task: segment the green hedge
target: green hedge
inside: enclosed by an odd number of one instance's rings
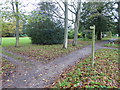
[[[43,44],[47,45],[52,44],[59,44],[63,43],[64,35],[64,30],[62,26],[60,25],[60,21],[59,23],[55,23],[49,19],[47,19],[45,20],[40,22],[32,23],[30,25],[29,24],[27,29],[28,33],[28,36],[31,37],[32,43],[35,44]]]

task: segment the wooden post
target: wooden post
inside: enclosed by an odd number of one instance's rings
[[[0,61],[0,67],[2,67],[2,16],[0,16],[0,59],[1,63]],[[2,82],[0,80],[0,86],[2,86]],[[0,79],[2,79],[2,76],[0,74]],[[0,68],[0,71],[2,71],[2,68]]]
[[[0,45],[2,45],[2,17],[0,15]]]
[[[94,67],[94,62],[95,64],[94,60],[95,54],[95,24],[94,26],[90,26],[90,29],[94,30],[92,32],[92,67]]]

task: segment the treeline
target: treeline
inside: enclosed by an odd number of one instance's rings
[[[16,25],[15,21],[11,21],[13,22],[2,22],[2,37],[15,37],[16,36],[15,33]],[[23,29],[23,25],[24,24],[20,23],[19,28],[19,35],[22,36],[27,36],[26,31],[25,33]]]
[[[18,7],[16,7],[16,12],[11,11],[10,13],[6,12],[5,9],[1,12],[1,15],[6,19],[8,19],[3,22],[2,35],[3,36],[15,36],[15,34],[18,40],[20,34],[26,34],[30,37],[31,37],[32,42],[38,44],[49,44],[62,43],[63,41],[67,43],[67,40],[68,38],[73,39],[73,45],[77,45],[77,40],[80,36],[80,38],[86,38],[84,37],[91,38],[91,34],[92,33],[88,32],[91,25],[95,25],[96,27],[96,39],[101,40],[102,38],[102,34],[108,33],[119,34],[118,31],[120,30],[118,22],[119,24],[120,22],[120,11],[119,4],[120,2],[81,2],[81,0],[78,0],[74,2],[69,2],[66,0],[64,1],[66,2],[40,2],[36,5],[36,9],[35,9],[28,14],[24,14],[22,10]],[[14,6],[21,6],[23,4],[18,1],[13,2],[13,0],[12,0],[11,5]],[[12,19],[12,23],[11,21]],[[57,41],[58,39],[58,43]]]

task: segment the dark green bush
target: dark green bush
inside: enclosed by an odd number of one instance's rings
[[[47,19],[45,20],[44,20],[40,22],[32,23],[30,25],[29,24],[27,29],[28,33],[28,36],[31,37],[32,43],[35,44],[43,44],[47,45],[52,44],[59,44],[63,43],[64,34],[64,30],[62,26],[61,27],[60,22],[58,23],[59,22],[56,23],[50,20],[51,19]]]

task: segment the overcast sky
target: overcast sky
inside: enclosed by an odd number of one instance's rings
[[[35,9],[36,8],[35,4],[36,5],[40,2],[45,2],[46,1],[53,2],[57,1],[60,2],[65,0],[19,0],[23,5],[27,5],[24,7],[25,10],[29,12]],[[120,0],[81,0],[82,2],[87,1],[99,1],[97,2],[102,1],[120,1]],[[10,0],[0,0],[0,4],[2,2],[8,1],[12,1]],[[68,0],[70,4],[71,1],[74,2],[78,0]],[[61,3],[62,7],[65,7],[62,5]],[[116,7],[117,7],[117,6],[116,5]]]
[[[63,8],[64,8],[64,6],[62,2],[61,1],[61,0],[17,0],[19,1],[23,4],[21,5],[25,5],[25,7],[20,7],[24,10],[26,11],[24,12],[30,12],[35,9],[36,9],[38,3],[41,2],[49,1],[50,2],[55,2],[56,1],[60,2],[62,3],[60,3]],[[87,1],[120,1],[118,0],[81,0],[82,2]],[[74,19],[74,16],[71,12],[70,14],[70,10],[68,13],[69,13],[69,19],[72,19],[72,16]],[[8,1],[12,1],[10,0],[0,0],[0,4],[1,3]],[[73,2],[78,1],[76,0],[68,0],[70,2],[68,3]],[[62,11],[62,10],[59,12],[64,13]],[[10,3],[9,6],[11,6]],[[114,6],[117,7],[117,5]],[[14,1],[15,0],[13,0],[13,1]],[[63,1],[65,0],[62,0]],[[65,14],[63,14],[63,15],[64,15]]]

